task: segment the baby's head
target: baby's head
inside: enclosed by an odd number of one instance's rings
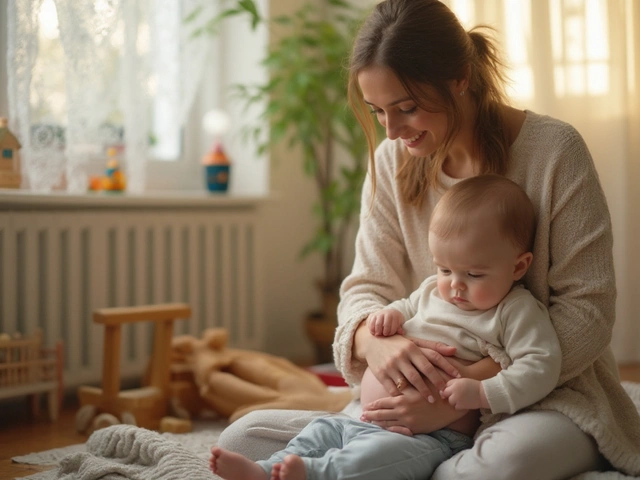
[[[527,195],[517,184],[506,178],[496,175],[481,175],[460,181],[446,192],[433,210],[429,230],[429,246],[438,270],[438,289],[442,298],[465,310],[486,310],[494,307],[507,295],[514,283],[522,278],[531,264],[536,221],[533,205]]]

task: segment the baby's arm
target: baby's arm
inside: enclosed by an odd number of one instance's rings
[[[403,334],[402,326],[404,323],[405,319],[402,313],[392,308],[386,308],[370,314],[367,318],[366,322],[371,334],[375,336],[391,336],[397,334]]]
[[[494,377],[479,382],[466,379],[451,379],[443,391],[443,395],[455,409],[488,408],[494,413],[513,413],[537,402],[551,392],[558,382],[562,357],[558,340],[546,308],[525,290],[511,293],[497,309],[504,327],[501,335],[505,352],[513,363]]]
[[[469,410],[481,408],[489,409],[490,406],[484,390],[482,382],[469,378],[456,378],[448,381],[446,386],[442,393],[443,398],[448,400],[449,404],[453,406],[456,410]]]

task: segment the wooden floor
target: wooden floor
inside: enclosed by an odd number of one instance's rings
[[[88,436],[75,432],[74,418],[77,407],[75,400],[72,396],[66,400],[64,408],[58,421],[51,423],[46,418],[46,409],[42,409],[42,413],[36,418],[31,418],[26,399],[22,401],[8,401],[0,402],[0,480],[24,477],[49,468],[17,464],[11,461],[12,457],[85,442]],[[622,380],[640,382],[640,365],[633,365],[620,367]]]

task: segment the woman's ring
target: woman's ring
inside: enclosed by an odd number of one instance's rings
[[[402,378],[401,378],[397,381],[396,386],[398,390],[398,391],[402,391],[407,385],[407,383],[404,377]]]

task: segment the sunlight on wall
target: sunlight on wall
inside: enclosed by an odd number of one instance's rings
[[[506,37],[506,52],[511,68],[509,75],[512,81],[507,91],[508,95],[517,101],[531,100],[534,96],[534,82],[530,56],[531,52],[527,45],[532,36],[531,7],[529,0],[505,2],[505,24],[504,33]]]
[[[628,37],[626,44],[629,46],[627,52],[627,65],[635,65],[635,56],[639,54],[634,47],[637,46],[633,40],[634,33],[633,26],[633,15],[627,15],[626,20],[627,23],[626,30]],[[639,93],[637,90],[639,81],[636,78],[636,70],[633,68],[628,68],[627,70],[629,90],[629,94],[633,95]],[[626,11],[633,12],[632,2],[636,1],[638,0],[627,0]]]
[[[551,0],[550,7],[552,30],[551,34],[554,65],[554,76],[555,90],[558,97],[587,95],[594,96],[606,94],[609,90],[609,51],[606,2],[602,0]]]
[[[475,23],[476,14],[475,10],[475,6],[473,0],[451,0],[449,4],[452,11],[456,13],[456,15],[460,21],[460,23],[468,29],[472,27]]]
[[[605,95],[609,92],[610,54],[607,7],[606,0],[548,0],[548,8],[539,0],[533,3],[529,0],[496,0],[501,14],[498,23],[489,21],[481,16],[487,11],[481,7],[485,4],[472,0],[450,0],[449,4],[467,30],[479,23],[487,23],[498,30],[509,67],[508,75],[511,80],[507,93],[516,102],[529,102],[534,99],[536,87],[532,67],[534,49],[542,47],[533,44],[534,39],[548,34],[551,46],[547,62],[549,70],[553,72],[553,87],[556,98]],[[533,14],[549,16],[544,23],[551,26],[549,32],[533,32]]]

